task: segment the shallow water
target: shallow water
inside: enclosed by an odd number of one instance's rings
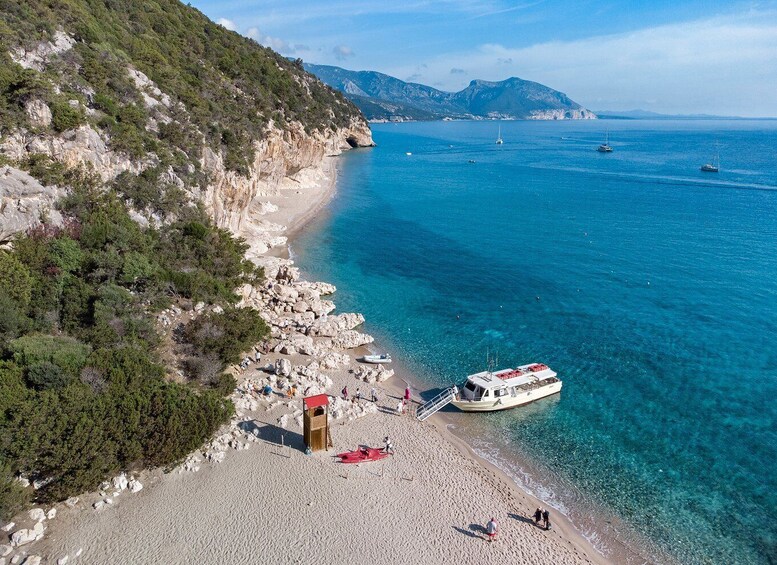
[[[595,527],[586,516],[595,508],[615,515],[624,527],[608,526],[621,538],[643,537],[684,563],[773,563],[777,558],[777,403],[777,121],[598,121],[590,122],[502,122],[503,145],[497,147],[493,121],[374,125],[375,149],[354,151],[342,158],[337,199],[294,243],[295,259],[308,276],[336,283],[339,310],[364,312],[369,331],[403,357],[430,388],[462,381],[467,374],[483,369],[488,351],[505,367],[536,361],[548,363],[565,382],[561,395],[524,409],[459,418],[478,450],[506,469],[523,459],[532,471],[513,468],[512,475],[568,512],[583,529]],[[721,173],[701,173],[698,167],[720,151]],[[595,152],[609,128],[613,154]]]

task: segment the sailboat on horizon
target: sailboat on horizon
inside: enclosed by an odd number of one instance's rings
[[[716,153],[711,162],[705,164],[700,167],[701,172],[712,172],[716,173],[719,172],[720,161],[719,157],[719,153]]]
[[[504,142],[501,136],[501,126],[499,126],[498,132],[498,136],[496,140],[496,144],[500,145],[504,143]]]
[[[598,146],[597,151],[603,153],[608,153],[613,151],[613,149],[609,144],[609,132],[607,129],[605,138],[605,142]]]

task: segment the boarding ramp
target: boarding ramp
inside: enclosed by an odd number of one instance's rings
[[[418,407],[416,411],[416,417],[419,421],[423,421],[447,405],[454,400],[458,391],[457,386],[452,386]]]

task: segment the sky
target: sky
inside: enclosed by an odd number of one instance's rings
[[[777,1],[674,0],[633,1],[597,0],[328,0],[191,0],[191,5],[225,27],[252,38],[286,56],[302,58],[305,62],[334,65],[353,70],[371,70],[448,91],[459,91],[475,79],[499,81],[513,76],[535,81],[561,91],[590,110],[644,110],[673,114],[707,114],[753,117],[777,117]]]

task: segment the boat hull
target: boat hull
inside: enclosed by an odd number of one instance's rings
[[[362,359],[363,362],[374,364],[389,364],[392,362],[391,358],[385,358],[370,356],[364,356]]]
[[[555,382],[542,387],[527,391],[520,391],[514,396],[503,396],[496,399],[490,398],[486,400],[454,400],[450,403],[462,411],[469,412],[487,412],[504,410],[521,406],[554,394],[560,393],[562,386],[562,381],[559,380]]]

